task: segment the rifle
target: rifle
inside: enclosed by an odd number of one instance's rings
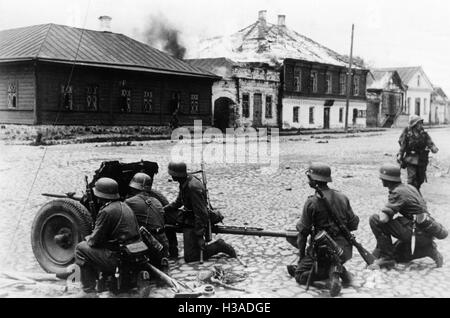
[[[320,199],[322,200],[329,215],[333,221],[338,227],[341,233],[348,242],[356,248],[361,256],[368,265],[373,264],[376,258],[359,243],[357,242],[355,237],[347,228],[336,214],[335,214],[328,201],[321,190],[317,184],[315,187]]]
[[[89,210],[93,218],[94,220],[95,218],[97,213],[96,209],[97,211],[94,201],[94,197],[93,192],[88,182],[88,178],[89,177],[85,176],[86,190],[86,195],[89,207]]]

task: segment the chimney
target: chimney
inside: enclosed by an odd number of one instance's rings
[[[260,39],[264,39],[265,38],[266,22],[266,15],[267,11],[265,10],[260,10],[258,13],[258,20],[259,24],[258,31],[258,36]]]
[[[285,27],[285,22],[286,16],[284,15],[278,15],[278,26],[281,27]]]
[[[112,18],[109,16],[100,16],[98,19],[100,24],[100,28],[99,26],[100,31],[105,32],[111,32],[111,22]]]

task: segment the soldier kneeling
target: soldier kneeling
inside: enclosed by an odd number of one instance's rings
[[[383,186],[389,189],[389,193],[388,202],[379,214],[372,215],[370,219],[370,226],[377,242],[373,255],[378,258],[372,267],[376,268],[381,267],[394,267],[396,262],[407,262],[417,258],[430,257],[435,261],[437,267],[442,267],[443,263],[443,257],[438,251],[433,238],[442,239],[447,237],[448,233],[446,229],[432,218],[427,210],[426,203],[417,189],[413,186],[409,184],[403,184],[401,180],[401,173],[399,167],[391,164],[385,164],[380,169],[380,179],[382,180]],[[392,237],[399,239],[394,246],[392,241]],[[417,242],[414,245],[414,250],[411,249],[412,242]],[[401,216],[393,218],[398,212]],[[413,241],[413,234],[415,237]]]
[[[316,194],[307,198],[301,218],[297,225],[299,234],[295,245],[299,248],[299,254],[300,258],[297,266],[289,265],[288,270],[289,274],[294,277],[299,284],[303,285],[315,280],[329,279],[330,296],[338,296],[343,284],[345,288],[352,284],[352,277],[343,264],[352,257],[352,246],[345,238],[329,214],[324,204]],[[312,164],[306,172],[310,187],[314,188],[319,187],[339,218],[349,231],[356,231],[360,219],[354,214],[347,197],[341,193],[329,188],[327,184],[332,181],[330,167],[323,164]],[[311,236],[309,245],[306,250],[308,236]]]

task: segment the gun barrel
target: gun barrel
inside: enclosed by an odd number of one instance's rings
[[[82,198],[77,196],[70,196],[63,194],[56,194],[42,193],[41,195],[43,196],[55,198],[69,198],[77,201],[81,201]]]
[[[240,227],[215,226],[214,226],[212,230],[214,233],[219,234],[245,235],[247,236],[270,237],[282,237],[287,238],[291,237],[294,238],[298,236],[298,231],[284,231],[280,232],[270,231],[265,231],[261,229],[250,228]]]

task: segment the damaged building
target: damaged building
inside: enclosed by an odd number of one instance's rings
[[[275,125],[285,129],[341,128],[345,126],[345,117],[347,74],[348,59],[341,55],[286,27],[286,15],[279,15],[276,25],[266,21],[266,10],[258,12],[258,18],[256,22],[229,36],[222,36],[200,41],[197,52],[190,52],[196,66],[200,67],[209,60],[217,60],[228,61],[228,80],[223,79],[220,84],[215,84],[213,99],[215,101],[230,93],[231,86],[236,99],[230,98],[230,109],[236,109],[237,114],[241,119],[239,124],[257,127]],[[349,112],[349,126],[366,127],[366,79],[368,70],[356,64],[352,70]],[[245,86],[239,85],[236,90],[236,78],[239,74],[245,74]],[[271,118],[265,117],[270,109],[267,105],[273,104]],[[205,69],[218,75],[211,67]]]
[[[0,122],[14,124],[72,125],[157,126],[167,126],[171,120],[173,111],[178,110],[178,119],[181,125],[193,125],[194,120],[199,119],[211,124],[211,106],[212,85],[219,77],[126,36],[108,31],[95,31],[54,24],[44,24],[0,31]]]

